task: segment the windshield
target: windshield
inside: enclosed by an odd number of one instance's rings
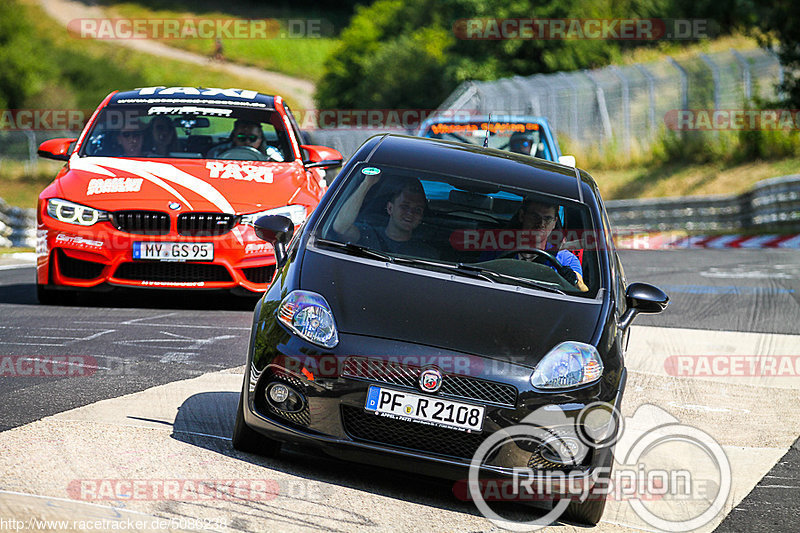
[[[475,121],[454,123],[450,122],[435,122],[429,125],[424,135],[426,137],[453,141],[482,146],[488,130],[489,136],[488,147],[505,150],[550,160],[554,160],[553,152],[542,132],[540,124],[533,122],[497,122]]]
[[[282,162],[294,160],[290,143],[281,116],[277,111],[230,108],[207,105],[202,106],[149,104],[145,105],[112,105],[103,109],[84,142],[80,154],[82,156],[168,158],[205,159],[221,159]]]
[[[317,245],[337,250],[343,253],[477,278],[496,283],[535,287],[556,292],[593,297],[600,286],[596,243],[603,240],[591,238],[595,233],[589,209],[583,204],[551,198],[534,190],[523,190],[486,182],[392,167],[362,165],[354,168],[318,223],[315,233]]]

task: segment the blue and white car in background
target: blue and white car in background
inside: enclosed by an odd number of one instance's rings
[[[524,154],[574,167],[576,163],[574,156],[562,155],[557,139],[546,118],[523,115],[469,115],[460,116],[456,113],[451,116],[432,117],[422,123],[417,135],[423,137],[447,140],[482,146],[489,132],[488,147]]]

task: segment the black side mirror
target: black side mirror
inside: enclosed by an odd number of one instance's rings
[[[283,267],[287,259],[286,248],[294,233],[294,225],[290,218],[279,215],[270,215],[259,218],[254,224],[254,229],[256,234],[259,238],[272,244],[275,251],[276,263],[277,268]]]
[[[314,161],[304,161],[304,165],[306,169],[313,168],[321,167],[328,168],[336,168],[342,166],[344,160],[338,159],[332,160],[325,160],[313,162]]]
[[[635,317],[639,313],[659,313],[666,309],[670,298],[660,289],[652,285],[644,283],[631,283],[626,290],[626,297],[628,309],[621,318],[620,323],[620,328],[625,329],[630,325]]]

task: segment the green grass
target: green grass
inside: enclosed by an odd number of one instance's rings
[[[649,198],[657,197],[741,193],[748,190],[758,181],[774,177],[800,173],[800,156],[770,161],[757,161],[742,163],[711,162],[702,164],[677,163],[654,166],[641,166],[612,169],[595,169],[590,171],[597,182],[605,199]]]
[[[323,71],[323,62],[339,41],[333,37],[334,27],[326,18],[302,13],[295,13],[288,16],[279,14],[265,15],[247,15],[247,18],[269,18],[275,21],[268,26],[267,39],[251,38],[249,33],[245,33],[246,38],[230,39],[223,38],[224,54],[226,60],[314,81],[318,81]],[[109,6],[107,11],[111,16],[136,19],[178,19],[189,18],[226,19],[235,18],[241,21],[245,18],[220,10],[197,12],[187,5],[185,10],[158,9],[138,3],[125,3]],[[183,39],[159,39],[162,43],[210,57],[214,49],[214,40],[209,38],[187,38]],[[289,28],[278,21],[290,19],[298,21]],[[309,37],[299,36],[309,32]],[[312,26],[307,26],[307,21],[311,21]]]
[[[28,208],[36,207],[38,195],[54,178],[63,163],[40,159],[32,169],[22,162],[5,159],[0,161],[0,197],[10,205]]]
[[[76,38],[68,33],[66,29],[52,19],[32,0],[25,0],[22,5],[34,29],[32,38],[41,42],[48,52],[47,60],[55,62],[61,70],[61,83],[51,85],[31,106],[56,109],[85,108],[94,109],[104,96],[114,90],[160,85],[175,86],[236,87],[251,89],[270,94],[276,94],[276,88],[266,86],[249,78],[233,76],[212,64],[206,65],[196,65],[141,53],[122,46],[98,40]],[[72,94],[64,95],[72,88]],[[296,104],[289,99],[290,106]]]

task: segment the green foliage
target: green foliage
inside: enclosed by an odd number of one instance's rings
[[[260,86],[205,65],[198,66],[164,58],[159,58],[114,44],[86,39],[77,39],[67,33],[66,29],[48,17],[36,6],[16,0],[4,0],[0,5],[0,108],[73,109],[92,111],[104,97],[114,90],[157,85],[192,85],[215,87],[246,87],[273,94],[275,88]]]
[[[781,88],[783,92],[782,104],[793,109],[800,108],[800,52],[800,4],[795,0],[774,0],[767,3],[759,3],[755,8],[755,25],[760,31],[758,35],[762,44],[769,45],[775,49],[781,62],[785,69],[785,77]]]
[[[31,29],[30,25],[17,5],[12,1],[4,1],[0,6],[0,108],[22,108],[26,99],[44,86],[49,62],[49,58],[44,49],[28,39]]]
[[[685,11],[699,17],[691,6],[679,7],[681,0],[544,0],[535,2],[527,0],[377,0],[367,7],[359,6],[348,27],[342,32],[339,46],[329,56],[316,96],[320,108],[437,107],[458,84],[466,80],[487,80],[510,76],[599,67],[617,60],[624,49],[637,45],[653,45],[641,41],[566,39],[524,39],[464,38],[469,30],[465,19],[520,19],[543,18],[559,19],[675,17]],[[707,5],[704,9],[716,9],[718,4],[702,0]],[[396,87],[385,87],[389,82]]]

